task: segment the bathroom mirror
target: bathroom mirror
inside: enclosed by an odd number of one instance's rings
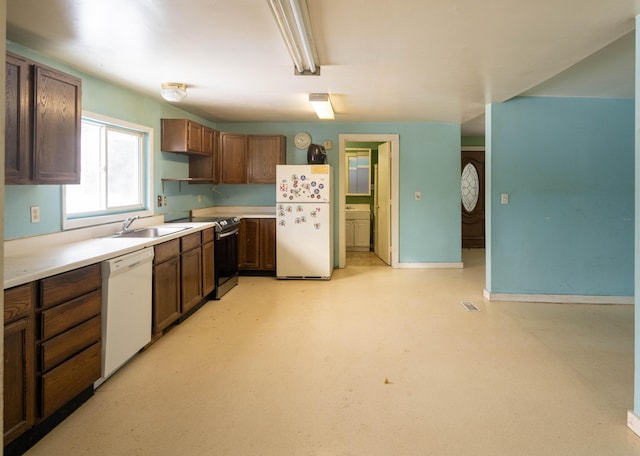
[[[345,151],[345,165],[347,170],[346,177],[346,196],[371,196],[371,149],[357,148],[347,148]]]

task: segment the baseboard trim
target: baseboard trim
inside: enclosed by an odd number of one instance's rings
[[[627,416],[627,425],[629,429],[633,431],[636,435],[640,436],[640,417],[633,412],[634,411],[629,410]]]
[[[485,298],[490,301],[505,301],[522,302],[557,303],[584,304],[595,304],[630,305],[634,304],[634,296],[609,296],[587,295],[567,295],[545,294],[520,294],[498,293],[492,293],[484,289],[483,294]]]
[[[402,269],[463,269],[463,262],[458,263],[398,263],[397,268]]]

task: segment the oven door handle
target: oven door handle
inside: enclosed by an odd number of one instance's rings
[[[230,236],[238,234],[239,232],[238,228],[234,229],[234,230],[218,234],[216,238],[217,239],[221,239]]]

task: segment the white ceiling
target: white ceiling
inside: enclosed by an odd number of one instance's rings
[[[294,76],[293,66],[266,0],[7,0],[7,38],[77,69],[161,99],[158,91],[162,82],[173,81],[189,84],[188,98],[178,105],[184,109],[213,121],[290,121],[303,122],[318,121],[307,101],[308,92],[330,92],[338,122],[450,122],[463,124],[463,134],[484,134],[484,104],[504,101],[517,95],[634,97],[634,18],[640,11],[640,0],[348,0],[307,0],[321,67],[321,76]]]

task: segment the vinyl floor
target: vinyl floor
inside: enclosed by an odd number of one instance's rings
[[[281,281],[265,277],[240,277],[240,284],[219,301],[211,301],[140,354],[97,389],[92,398],[28,452],[28,456],[77,455],[274,455],[344,456],[348,455],[521,456],[621,456],[640,455],[640,439],[626,427],[626,413],[633,405],[633,359],[634,339],[633,306],[490,302],[483,300],[484,276],[484,251],[463,251],[464,269],[405,269],[351,264],[335,272],[331,281]],[[473,302],[480,311],[470,313],[461,302]]]

